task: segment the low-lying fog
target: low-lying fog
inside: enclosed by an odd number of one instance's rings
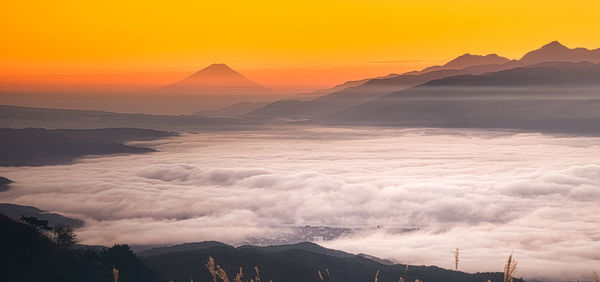
[[[235,244],[251,237],[272,236],[282,226],[326,226],[362,228],[352,235],[320,243],[327,247],[358,253],[365,253],[405,263],[435,265],[453,269],[453,249],[460,248],[460,269],[466,271],[500,271],[511,250],[519,261],[518,277],[585,277],[600,267],[600,138],[559,136],[526,133],[425,129],[396,130],[370,129],[297,128],[249,132],[226,132],[186,135],[170,139],[143,143],[161,151],[151,154],[88,158],[71,165],[39,167],[1,168],[1,175],[16,181],[11,190],[0,193],[0,201],[32,206],[84,219],[87,225],[77,231],[78,239],[85,244],[158,244],[216,240]],[[415,232],[396,232],[402,227],[419,227]]]

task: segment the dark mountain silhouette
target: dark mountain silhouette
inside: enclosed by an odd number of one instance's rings
[[[585,62],[600,63],[600,48],[592,50],[584,48],[575,48],[571,49],[563,45],[557,41],[553,41],[536,50],[526,53],[519,61],[519,65],[531,65],[546,62]]]
[[[503,64],[509,62],[510,60],[506,58],[498,56],[497,54],[489,54],[484,56],[480,55],[472,55],[467,53],[456,58],[452,60],[444,65],[445,68],[460,69],[468,67],[480,65]]]
[[[392,93],[380,98],[353,108],[339,112],[326,119],[327,123],[340,124],[421,127],[505,128],[596,135],[600,134],[600,83],[600,65],[589,63],[543,63],[543,64],[478,75],[463,75],[434,80],[413,88]]]
[[[66,217],[59,214],[53,213],[30,206],[25,206],[13,204],[5,203],[0,203],[0,213],[5,215],[14,220],[19,220],[21,216],[30,217],[34,217],[38,219],[48,221],[48,225],[52,227],[59,225],[69,226],[77,228],[83,226],[83,221],[73,218]]]
[[[146,128],[159,130],[176,131],[228,130],[242,128],[246,128],[253,125],[247,121],[227,118],[211,118],[199,116],[185,115],[162,115],[140,114],[127,114],[101,111],[81,110],[74,110],[39,108],[0,105],[0,127],[19,128],[35,127],[54,128],[88,129],[107,128],[121,128],[125,127],[136,128]]]
[[[473,55],[467,53],[456,58],[441,66],[434,66],[426,68],[421,71],[406,73],[409,74],[419,74],[434,71],[447,69],[462,69],[475,66],[492,65],[502,65],[511,61],[504,57],[498,56],[497,54],[479,55]]]
[[[125,154],[155,152],[152,149],[121,144],[126,141],[143,140],[151,140],[173,136],[173,133],[146,129],[122,128],[92,129],[88,130],[80,129],[59,129],[53,130],[33,128],[24,129],[0,129],[0,166],[34,166],[70,163],[76,158],[89,155]]]
[[[269,91],[269,89],[249,80],[239,73],[224,64],[213,64],[195,73],[184,79],[160,88],[159,91],[163,93],[200,95],[205,94],[224,94],[228,95],[251,94],[261,94]]]
[[[492,86],[503,87],[550,85],[559,85],[573,87],[591,85],[600,85],[598,79],[600,76],[600,64],[595,64],[586,62],[580,63],[569,63],[549,62],[532,66],[516,68],[502,71],[477,75],[461,75],[449,77],[442,79],[429,81],[423,86],[483,86],[488,87]]]
[[[480,273],[472,274],[448,270],[433,266],[409,266],[397,264],[389,265],[379,263],[371,259],[338,251],[327,249],[312,243],[303,243],[295,245],[262,247],[249,246],[235,247],[217,243],[212,246],[183,251],[162,253],[157,255],[144,256],[143,261],[153,270],[160,275],[163,280],[186,281],[191,278],[195,281],[207,281],[212,278],[205,265],[209,257],[213,257],[216,263],[226,271],[231,281],[241,266],[245,278],[255,277],[254,266],[259,268],[261,281],[271,281],[301,282],[322,281],[317,274],[320,270],[326,281],[344,281],[349,282],[374,280],[375,274],[379,271],[378,282],[398,281],[401,276],[407,281],[413,281],[417,279],[434,282],[438,281],[453,282],[485,281],[489,279],[494,282],[503,280],[503,273]],[[327,276],[327,270],[331,277]]]

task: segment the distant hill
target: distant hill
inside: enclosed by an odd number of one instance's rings
[[[231,246],[220,242],[214,241],[205,241],[203,242],[186,243],[177,245],[162,247],[157,247],[137,253],[138,256],[143,257],[147,257],[166,254],[173,253],[189,251],[207,249],[215,247],[229,247],[234,248]]]
[[[504,57],[498,56],[497,54],[479,55],[473,55],[467,53],[456,58],[441,66],[434,66],[423,69],[425,70],[415,72],[407,73],[410,74],[419,74],[434,71],[440,70],[457,69],[462,69],[470,67],[488,65],[502,65],[511,61]]]
[[[0,213],[5,215],[14,220],[19,220],[21,216],[30,217],[35,217],[41,220],[47,220],[49,226],[63,225],[73,227],[75,228],[83,226],[83,221],[78,219],[66,217],[62,215],[41,210],[35,207],[29,206],[25,206],[13,204],[5,203],[0,203]]]
[[[434,80],[419,86],[389,94],[373,101],[337,113],[324,120],[329,124],[423,127],[505,128],[551,132],[599,135],[600,128],[600,64],[584,63],[543,63],[543,64],[478,75],[463,75]]]
[[[140,114],[127,114],[102,111],[84,110],[71,110],[25,107],[0,105],[0,128],[18,128],[37,127],[53,129],[59,128],[82,129],[115,128],[129,127],[132,128],[144,128],[160,130],[174,131],[230,130],[232,129],[245,128],[252,125],[249,121],[227,118],[210,118],[201,116],[185,115],[162,115]]]
[[[163,252],[157,255],[143,256],[143,261],[166,281],[187,281],[191,278],[195,281],[210,281],[211,276],[205,265],[209,257],[213,257],[216,264],[221,266],[232,281],[241,266],[245,279],[256,277],[255,266],[259,269],[261,281],[309,282],[328,281],[361,282],[374,280],[375,274],[379,271],[378,282],[397,282],[401,276],[407,281],[413,281],[417,279],[433,282],[481,282],[489,279],[494,282],[503,281],[503,273],[480,273],[472,274],[456,271],[448,270],[433,266],[409,266],[397,264],[393,265],[382,264],[371,259],[334,250],[327,249],[312,243],[304,243],[293,245],[264,247],[244,246],[238,248],[213,242],[213,246],[206,246],[174,252]],[[320,279],[318,275],[319,270],[325,280]]]
[[[126,141],[143,140],[151,140],[175,135],[168,132],[147,129],[125,128],[90,129],[60,129],[52,130],[35,128],[17,129],[0,129],[0,166],[33,166],[69,163],[76,158],[89,155],[125,154],[154,152],[154,149],[126,145],[121,143]]]
[[[0,177],[0,192],[8,190],[9,186],[9,184],[15,182],[5,177]]]
[[[553,41],[536,50],[526,53],[519,61],[520,65],[532,65],[547,62],[585,62],[600,63],[600,48],[592,50],[584,48],[575,48],[571,49],[563,45],[557,41]]]
[[[204,94],[221,94],[228,95],[251,94],[260,94],[271,91],[269,89],[249,80],[239,73],[224,64],[213,64],[181,80],[160,88],[158,91],[164,93],[201,95]]]
[[[256,246],[246,245],[237,247],[243,249],[253,249],[261,251],[267,253],[274,253],[281,252],[289,250],[300,250],[320,254],[336,257],[347,258],[356,256],[353,254],[347,253],[342,251],[325,248],[317,244],[309,242],[303,242],[295,244],[287,245],[263,246]]]

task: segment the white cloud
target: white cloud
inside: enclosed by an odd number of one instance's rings
[[[2,168],[0,174],[17,181],[11,190],[0,194],[1,201],[33,206],[82,218],[88,224],[77,233],[84,244],[108,244],[123,242],[134,244],[155,244],[210,240],[234,242],[279,231],[272,226],[319,225],[354,227],[371,227],[382,225],[383,229],[367,229],[350,237],[327,242],[328,246],[358,253],[362,252],[403,262],[452,267],[452,249],[461,248],[461,269],[469,271],[499,271],[512,249],[520,262],[519,276],[565,276],[577,278],[600,265],[600,204],[600,138],[584,137],[557,137],[534,134],[468,131],[305,128],[263,131],[199,134],[146,143],[154,146],[162,152],[140,155],[91,158],[66,166]],[[408,233],[393,232],[396,227],[422,225],[422,230]]]

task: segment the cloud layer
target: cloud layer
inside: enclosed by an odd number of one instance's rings
[[[449,268],[453,266],[452,249],[461,248],[460,269],[467,271],[501,271],[505,259],[512,250],[520,261],[519,276],[582,278],[600,264],[600,138],[555,136],[474,131],[305,128],[249,132],[196,134],[162,141],[144,142],[162,152],[143,155],[88,158],[73,165],[23,168],[2,168],[1,175],[17,181],[11,190],[0,194],[0,201],[27,205],[82,218],[88,223],[78,231],[78,239],[87,244],[111,244],[117,242],[136,244],[158,244],[210,240],[218,240],[234,243],[250,237],[271,236],[278,231],[277,226],[319,225],[366,228],[364,232],[324,243],[329,247],[417,264],[433,264]],[[395,229],[414,225],[422,227],[417,232],[397,233]]]

